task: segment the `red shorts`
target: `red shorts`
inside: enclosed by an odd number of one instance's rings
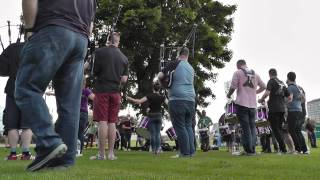
[[[116,92],[117,93],[96,93],[95,96],[93,103],[93,120],[98,122],[101,121],[105,121],[109,123],[116,123],[118,119],[118,115],[120,106],[120,102],[121,98],[120,93]]]

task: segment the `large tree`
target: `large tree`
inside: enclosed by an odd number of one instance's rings
[[[236,9],[236,5],[225,5],[218,1],[206,0],[98,0],[98,11],[96,17],[96,27],[100,28],[104,25],[111,25],[118,9],[120,3],[123,7],[116,29],[121,32],[121,49],[128,56],[130,63],[130,74],[128,88],[128,93],[137,97],[140,97],[152,91],[152,82],[159,70],[160,45],[164,43],[166,46],[174,44],[178,45],[182,45],[186,37],[192,28],[194,24],[198,25],[195,41],[195,52],[194,57],[190,57],[190,62],[195,70],[196,75],[195,82],[195,87],[198,97],[197,105],[205,108],[208,104],[206,97],[216,98],[211,88],[206,86],[205,81],[211,81],[215,82],[217,77],[216,70],[224,67],[226,63],[231,60],[232,53],[227,46],[231,39],[231,34],[233,30],[233,22],[232,15]],[[192,49],[190,42],[187,46]]]

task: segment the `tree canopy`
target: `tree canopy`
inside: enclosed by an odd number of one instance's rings
[[[127,89],[129,94],[137,97],[141,97],[152,91],[152,82],[159,70],[160,45],[165,44],[166,46],[173,45],[182,45],[194,24],[198,24],[195,41],[195,51],[194,58],[191,56],[189,61],[195,70],[196,75],[195,82],[195,88],[197,95],[197,104],[202,107],[206,107],[209,103],[205,99],[209,97],[215,98],[213,90],[205,84],[206,80],[215,82],[217,77],[217,69],[223,68],[232,58],[232,52],[227,46],[231,39],[231,35],[233,31],[233,21],[232,16],[236,9],[236,5],[225,5],[221,2],[209,0],[98,0],[98,10],[95,23],[96,27],[101,29],[102,25],[111,25],[116,14],[120,3],[123,7],[116,28],[117,31],[121,32],[121,43],[120,48],[129,59],[130,71],[129,81]],[[192,49],[189,43],[188,48]]]

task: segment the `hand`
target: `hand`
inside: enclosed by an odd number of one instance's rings
[[[25,35],[27,40],[29,40],[29,39],[33,34],[33,32],[27,32]]]
[[[259,98],[258,103],[262,103],[266,100],[263,99],[260,99]]]

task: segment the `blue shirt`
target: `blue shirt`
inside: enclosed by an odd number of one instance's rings
[[[178,65],[175,70],[173,76],[173,82],[171,87],[169,90],[169,100],[182,100],[195,102],[195,96],[194,83],[193,85],[194,79],[194,71],[191,65],[186,60],[182,60]]]
[[[289,112],[302,112],[301,101],[301,93],[296,84],[290,84],[288,87],[288,92],[291,94],[293,94],[293,98],[292,102],[288,103],[287,107]]]

